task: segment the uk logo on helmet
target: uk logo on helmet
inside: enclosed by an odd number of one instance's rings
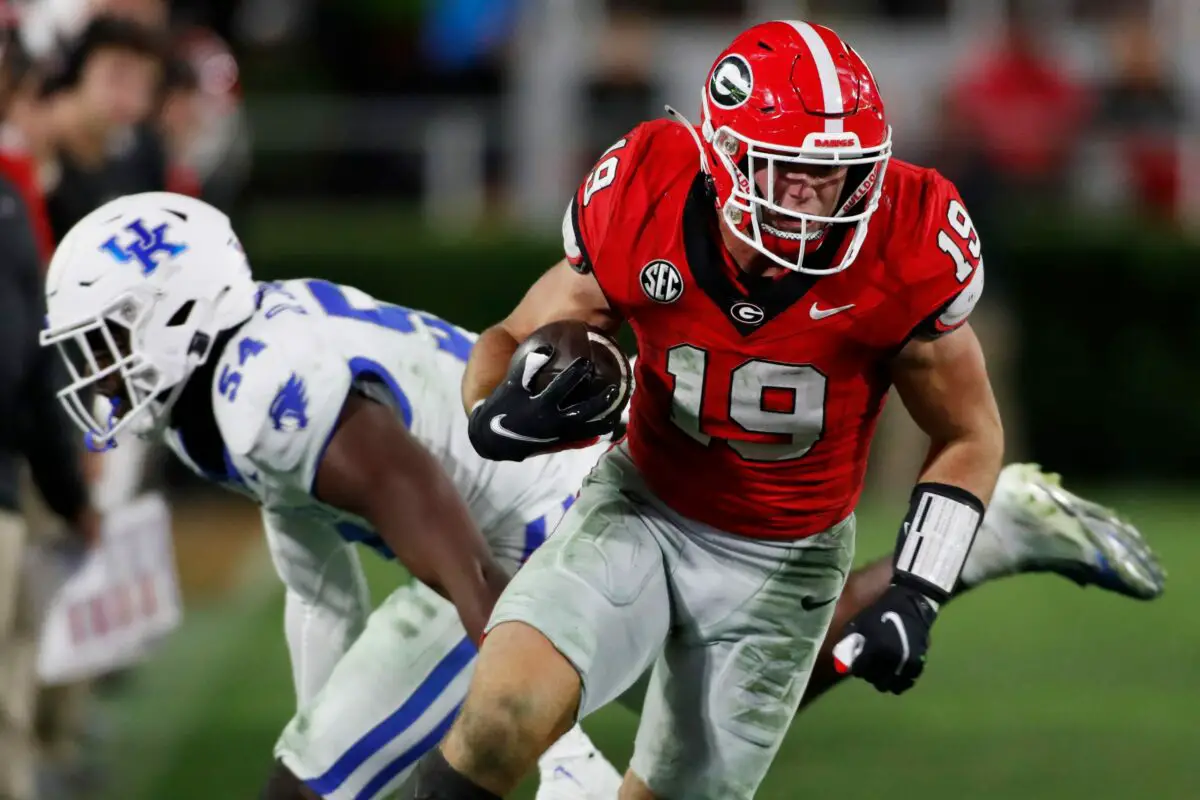
[[[709,96],[714,104],[724,109],[731,109],[739,107],[749,99],[753,89],[753,74],[749,64],[745,58],[736,54],[731,54],[720,61],[713,70],[709,85]]]
[[[100,249],[107,253],[120,263],[128,263],[136,259],[141,266],[144,275],[151,275],[159,267],[157,255],[164,252],[169,259],[177,256],[188,249],[188,244],[167,241],[168,223],[160,224],[151,231],[147,230],[144,220],[139,218],[125,226],[125,230],[133,234],[137,238],[123,245],[118,243],[116,235],[111,237],[101,245]]]

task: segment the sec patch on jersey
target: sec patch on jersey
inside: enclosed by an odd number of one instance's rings
[[[629,362],[616,341],[605,333],[576,320],[563,320],[548,324],[534,331],[518,349],[512,363],[523,361],[526,355],[547,345],[553,350],[550,358],[539,366],[528,385],[531,392],[541,393],[556,376],[579,357],[592,363],[594,370],[591,380],[583,382],[566,397],[565,405],[570,405],[586,398],[598,395],[614,385],[619,389],[615,408],[606,411],[606,416],[618,408],[623,409],[630,397],[632,385],[632,374]]]

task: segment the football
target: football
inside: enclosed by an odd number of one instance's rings
[[[611,336],[576,320],[563,320],[548,324],[534,331],[518,349],[513,358],[513,363],[520,363],[528,353],[545,344],[553,346],[553,356],[534,374],[529,389],[535,393],[544,390],[557,375],[577,358],[587,358],[594,366],[594,378],[577,386],[568,396],[564,404],[570,405],[602,392],[612,385],[620,388],[615,408],[623,410],[629,399],[632,382],[632,374],[629,362],[619,345]]]

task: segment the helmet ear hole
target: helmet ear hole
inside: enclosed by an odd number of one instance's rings
[[[166,327],[177,327],[186,324],[196,303],[193,299],[189,299],[180,306],[166,323]]]

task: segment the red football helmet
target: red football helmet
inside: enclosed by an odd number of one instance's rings
[[[717,208],[738,237],[782,267],[820,276],[842,271],[853,262],[866,235],[869,219],[878,207],[886,166],[891,154],[891,132],[873,75],[861,57],[830,28],[798,21],[774,21],[753,26],[738,36],[713,64],[702,94],[702,160],[715,185]],[[774,201],[774,171],[778,164],[842,165],[848,168],[842,193],[831,217],[793,211]],[[803,266],[806,254],[818,247],[833,224],[856,224],[856,230],[838,264],[822,269]],[[801,220],[799,230],[774,228],[765,220],[771,217]],[[758,186],[754,175],[765,166],[765,186]]]

